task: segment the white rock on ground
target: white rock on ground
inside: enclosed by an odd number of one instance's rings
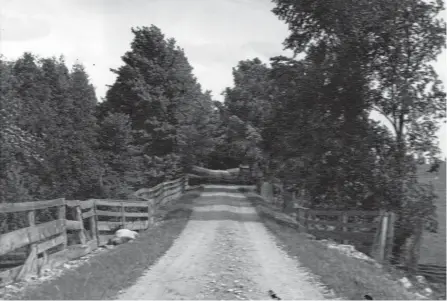
[[[413,286],[409,279],[406,277],[402,277],[404,278],[399,279],[399,281],[402,285],[404,287],[407,289],[411,288]]]
[[[418,282],[418,283],[422,284],[426,284],[427,282],[424,276],[423,275],[419,275],[415,277]]]
[[[167,253],[163,256],[138,279],[136,284],[128,288],[119,295],[117,299],[134,299],[155,300],[165,299],[271,299],[266,292],[271,289],[282,299],[309,300],[320,300],[328,297],[324,288],[313,280],[304,268],[299,266],[299,262],[291,258],[277,246],[274,239],[260,221],[254,208],[238,193],[220,193],[203,193],[201,198],[197,199],[191,218],[184,230]]]
[[[136,239],[138,236],[139,235],[138,232],[127,229],[120,229],[115,232],[115,237],[120,238],[125,238]]]
[[[424,288],[424,295],[425,293],[428,297],[429,296],[433,294],[433,290],[429,287],[425,287],[427,288]]]
[[[338,244],[328,244],[327,246],[328,248],[337,249],[342,253],[348,256],[367,261],[371,262],[375,262],[375,260],[363,253],[356,250],[354,246],[350,245]]]

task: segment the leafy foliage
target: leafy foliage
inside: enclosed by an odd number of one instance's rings
[[[149,186],[177,176],[212,151],[214,142],[211,134],[216,125],[216,116],[212,99],[209,92],[203,93],[200,87],[192,73],[192,69],[182,49],[177,46],[174,39],[166,39],[159,28],[153,26],[131,29],[135,36],[131,44],[131,49],[122,57],[124,65],[117,70],[111,70],[118,75],[116,81],[107,93],[105,102],[100,104],[99,113],[100,118],[104,118],[108,113],[129,115],[132,140],[131,144],[135,147],[135,159],[138,166],[129,167],[127,171],[139,169],[139,185]]]
[[[233,150],[235,158],[245,158],[250,138],[244,128],[252,127],[251,133],[257,133],[255,162],[269,181],[282,183],[285,190],[305,192],[307,205],[313,207],[384,209],[398,211],[402,231],[397,234],[397,248],[415,231],[414,221],[422,218],[428,222],[434,221],[433,188],[421,186],[415,179],[416,157],[422,154],[436,162],[439,151],[434,138],[440,120],[445,119],[445,95],[436,74],[430,64],[440,52],[445,42],[445,24],[435,16],[443,9],[443,1],[407,0],[398,5],[388,1],[340,1],[274,0],[273,13],[289,25],[290,35],[283,44],[297,54],[304,53],[306,58],[299,60],[283,57],[271,57],[271,68],[256,59],[241,61],[233,71],[234,87],[225,89],[225,105],[219,109],[228,130],[224,138],[227,152]],[[392,131],[367,118],[374,109],[390,121],[393,127]]]
[[[0,61],[0,202],[27,201],[52,198],[115,197],[124,198],[138,188],[151,186],[178,176],[194,165],[217,169],[233,168],[247,163],[259,181],[268,180],[284,192],[297,192],[305,197],[304,204],[311,207],[382,209],[397,211],[402,231],[396,234],[396,252],[415,230],[414,226],[421,218],[428,223],[435,221],[432,188],[421,185],[415,180],[415,156],[426,155],[436,164],[439,152],[434,136],[441,120],[445,119],[445,93],[430,63],[439,53],[445,42],[444,22],[435,18],[443,8],[443,1],[404,0],[400,5],[386,0],[369,1],[275,0],[273,13],[289,25],[290,34],[284,43],[286,47],[306,56],[301,60],[280,56],[271,58],[269,66],[257,58],[240,61],[233,71],[234,85],[224,90],[225,103],[213,101],[211,91],[203,91],[183,50],[156,26],[133,28],[134,37],[129,50],[122,57],[123,65],[113,71],[117,77],[102,103],[97,103],[94,90],[82,65],[76,64],[70,71],[61,57],[40,59],[27,52],[15,62]],[[374,110],[382,114],[392,125],[392,131],[367,117]]]

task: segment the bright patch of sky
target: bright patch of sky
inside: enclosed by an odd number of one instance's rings
[[[45,57],[63,55],[70,66],[77,61],[84,65],[96,90],[99,100],[104,96],[108,86],[114,82],[116,76],[108,70],[119,67],[122,63],[120,58],[128,49],[133,36],[130,27],[157,25],[166,36],[175,38],[180,46],[184,49],[198,79],[204,89],[212,90],[215,99],[222,101],[221,93],[225,87],[233,85],[232,70],[240,60],[258,57],[266,63],[270,57],[282,54],[290,55],[290,51],[284,51],[282,43],[288,34],[287,26],[272,13],[273,4],[268,0],[93,0],[0,0],[0,52],[8,59],[16,59],[26,51]],[[444,50],[434,65],[442,81],[447,84],[446,53]],[[447,128],[444,124],[438,134],[443,154],[447,156]],[[372,118],[385,120],[376,114]],[[441,17],[447,19],[445,10]]]

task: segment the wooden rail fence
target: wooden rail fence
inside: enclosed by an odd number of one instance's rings
[[[353,243],[370,245],[370,249],[366,251],[377,261],[382,263],[389,260],[391,256],[394,234],[394,225],[396,218],[395,214],[391,212],[379,211],[373,211],[351,210],[344,211],[340,210],[316,210],[298,206],[295,211],[296,215],[296,219],[302,231],[313,235],[318,238],[330,239],[344,244]]]
[[[0,285],[22,279],[31,275],[40,275],[44,269],[50,269],[72,259],[78,258],[87,254],[101,245],[105,244],[118,226],[133,230],[143,230],[149,228],[154,222],[154,215],[158,206],[163,205],[179,197],[186,191],[191,189],[188,184],[188,175],[178,179],[162,183],[150,189],[141,189],[134,193],[134,197],[142,201],[113,200],[109,199],[67,200],[63,198],[44,201],[13,203],[0,203],[0,213],[6,214],[20,212],[27,212],[28,226],[17,230],[0,235]],[[56,208],[58,217],[53,220],[38,224],[36,222],[36,210],[46,209],[48,208]],[[8,255],[18,252],[20,248],[26,248],[25,260],[21,259],[15,267],[1,268],[8,263]],[[78,244],[68,245],[68,236],[70,232],[76,234]],[[73,213],[74,219],[68,219],[67,210]]]
[[[205,184],[233,184],[238,185],[242,184],[246,185],[251,183],[250,171],[249,166],[240,165],[238,168],[234,168],[225,170],[213,170],[197,166],[192,166],[190,175],[191,179],[195,182],[199,182]]]
[[[445,283],[446,281],[446,266],[433,265],[425,264],[419,264],[418,267],[418,274],[425,276],[427,278],[432,281],[441,283]]]

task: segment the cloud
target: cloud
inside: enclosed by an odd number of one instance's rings
[[[174,0],[132,0],[131,2],[128,0],[97,0],[93,1],[89,0],[76,0],[72,1],[74,6],[78,9],[83,10],[87,13],[103,14],[110,15],[119,15],[117,16],[133,15],[137,14],[141,15],[141,11],[150,11],[150,8],[162,2],[165,2],[164,7],[169,2],[177,2]]]
[[[293,54],[293,52],[289,50],[284,50],[284,48],[281,43],[262,41],[252,41],[247,43],[246,43],[241,47],[246,51],[250,51],[255,53],[258,54],[262,61],[263,60],[268,60],[272,57],[280,55],[284,55],[289,56]]]
[[[229,71],[241,60],[252,59],[257,57],[266,62],[268,61],[270,57],[276,56],[282,54],[287,54],[282,48],[280,44],[270,42],[258,41],[242,43],[223,43],[225,42],[217,43],[216,42],[210,43],[203,43],[199,44],[193,43],[188,43],[180,44],[184,49],[187,56],[191,61],[196,61],[202,64],[223,65],[230,67]]]
[[[0,34],[0,38],[2,42],[9,41],[23,41],[39,39],[49,35],[51,32],[51,26],[48,21],[37,17],[29,16],[9,16],[2,13],[0,26],[1,30]]]

